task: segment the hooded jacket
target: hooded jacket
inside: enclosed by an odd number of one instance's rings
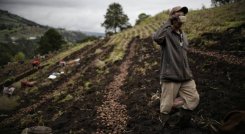
[[[187,81],[193,79],[192,71],[191,70],[189,66],[187,55],[188,45],[186,34],[182,31],[179,33],[175,32],[171,25],[170,20],[169,20],[163,24],[152,36],[153,40],[161,47],[161,58],[160,77],[160,81],[173,81],[180,82]]]

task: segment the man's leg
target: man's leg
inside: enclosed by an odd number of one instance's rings
[[[160,106],[160,114],[161,112],[159,119],[163,126],[165,126],[166,122],[168,121],[170,117],[169,112],[170,114],[173,104],[173,102],[175,98],[176,97],[181,83],[167,82],[163,82],[161,85],[162,93],[161,91]]]
[[[174,127],[178,124],[179,127],[187,127],[190,125],[191,113],[193,109],[195,109],[199,102],[199,95],[196,89],[196,85],[194,80],[189,80],[191,81],[183,82],[182,81],[179,91],[179,97],[180,95],[179,101],[181,101],[182,102],[178,104],[181,104],[183,109],[179,109],[179,112],[176,113],[171,116],[173,117],[169,119],[168,122],[168,123],[170,127]],[[174,100],[177,101],[177,98]]]
[[[170,113],[173,106],[174,100],[176,97],[178,93],[178,91],[180,87],[181,83],[171,82],[163,82],[161,86],[162,92],[161,91],[160,106],[160,112],[161,112],[160,116],[160,120],[163,126],[165,126],[165,124],[171,120],[172,122],[176,122],[177,118],[173,118],[172,115],[168,114]]]
[[[184,105],[182,107],[185,109],[190,110],[194,110],[197,106],[199,103],[199,95],[197,91],[195,81],[193,80],[189,80],[191,81],[183,82],[180,87],[179,92],[180,98],[181,96],[184,100]]]
[[[161,90],[162,90],[161,94],[160,103],[160,112],[166,114],[170,113],[171,110],[173,105],[173,102],[177,95],[180,87],[181,85],[181,83],[171,82],[163,82],[161,86]]]

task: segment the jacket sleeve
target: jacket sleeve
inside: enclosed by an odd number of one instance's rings
[[[164,44],[166,35],[167,28],[170,26],[171,26],[169,21],[168,21],[162,25],[154,34],[153,32],[152,39],[159,45],[160,45]]]
[[[162,26],[161,25],[160,29],[157,30],[157,31],[153,33],[152,38],[158,45],[162,45],[164,43],[166,35],[166,29],[167,31],[166,27]]]

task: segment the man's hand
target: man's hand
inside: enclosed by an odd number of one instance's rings
[[[180,23],[185,23],[187,19],[186,16],[180,15],[174,15],[170,17],[171,22],[176,21]]]

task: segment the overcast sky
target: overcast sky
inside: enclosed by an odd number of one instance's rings
[[[134,25],[135,21],[140,13],[144,12],[151,15],[154,15],[164,10],[170,9],[175,6],[186,6],[190,9],[200,9],[204,5],[209,8],[211,4],[211,0],[0,0],[0,9],[6,10],[10,12],[36,22],[43,25],[48,25],[48,26],[64,28],[70,30],[75,30],[95,32],[104,32],[104,28],[100,26],[102,22],[103,24],[105,14],[109,4],[116,2],[120,3],[122,6],[124,11],[128,16],[132,25]]]

